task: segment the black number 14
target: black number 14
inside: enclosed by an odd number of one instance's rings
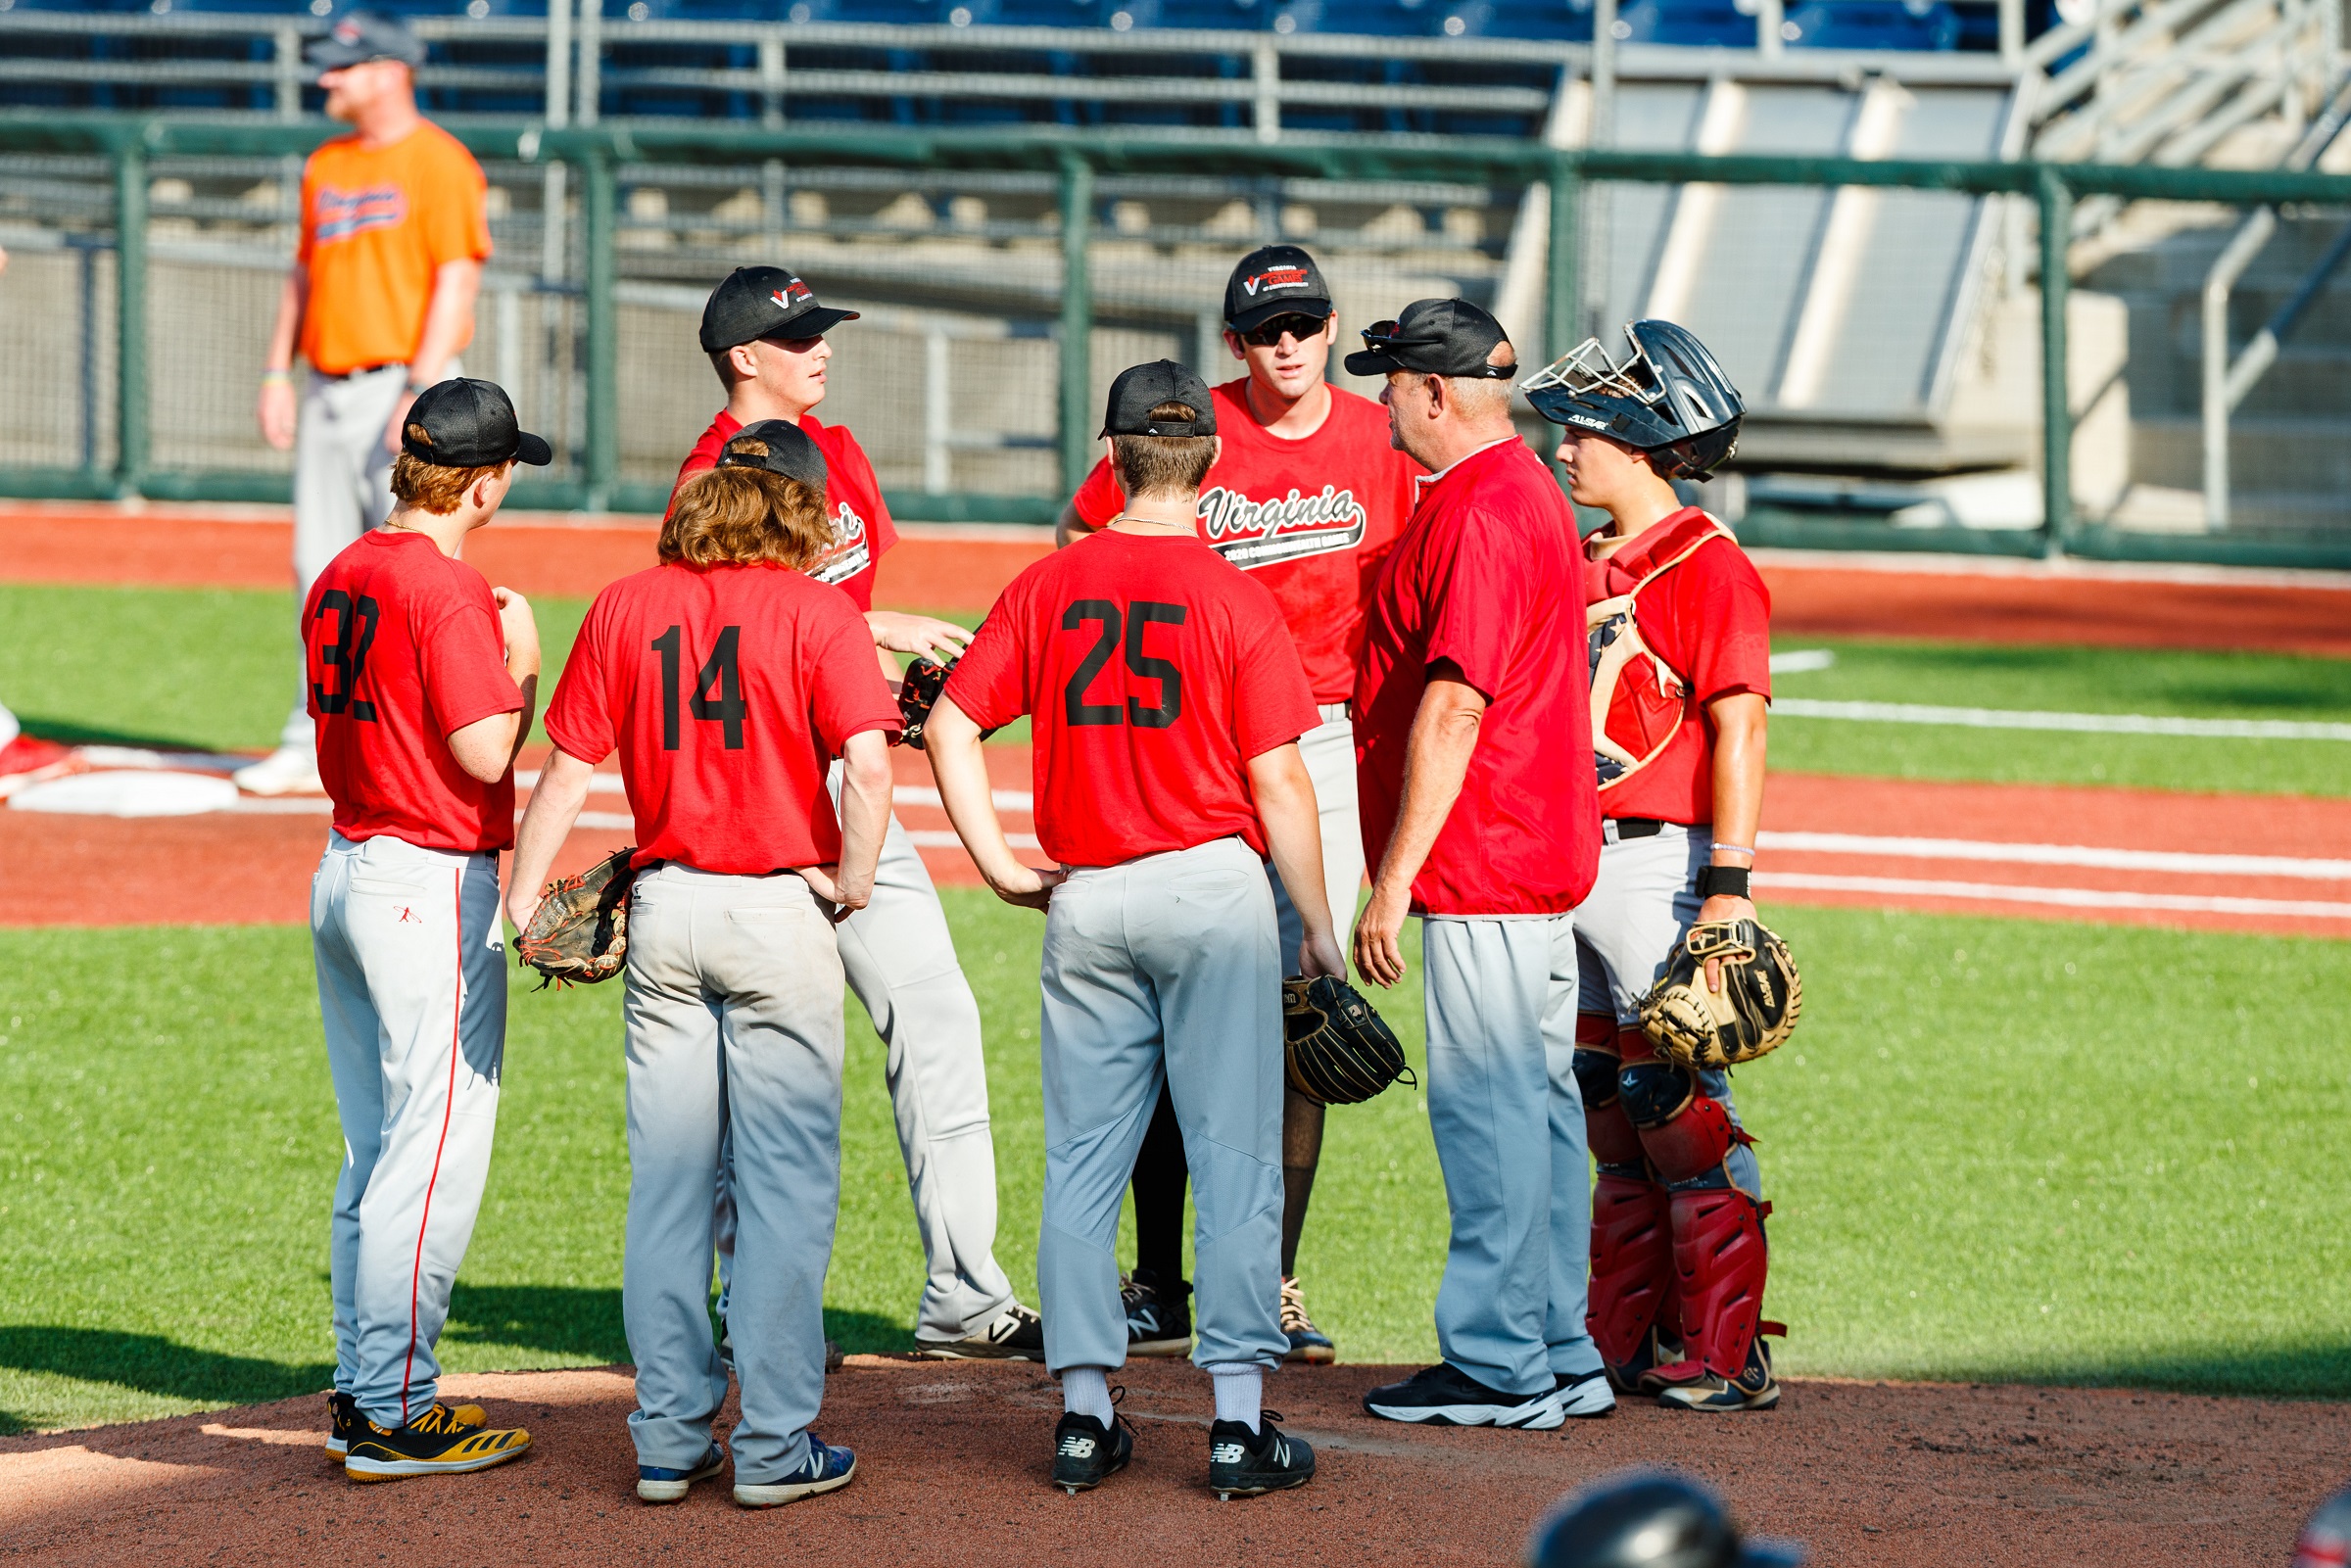
[[[742,696],[739,661],[740,626],[726,626],[720,633],[710,656],[697,673],[688,706],[694,719],[721,722],[724,748],[742,750],[747,706]],[[680,686],[682,628],[674,624],[650,643],[660,656],[663,734],[663,749],[677,751],[680,741]]]

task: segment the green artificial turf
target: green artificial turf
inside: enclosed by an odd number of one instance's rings
[[[2351,1107],[2351,1073],[2330,1054],[2279,1057],[2276,1020],[2325,1012],[2351,975],[2351,947],[2315,940],[1775,907],[1807,974],[1806,1016],[1793,1043],[1737,1079],[1776,1209],[1770,1314],[1792,1325],[1781,1365],[1795,1374],[2110,1382],[2206,1390],[2351,1397],[2351,1308],[2324,1287],[2351,1259],[2325,1153]],[[327,1379],[326,1213],[340,1151],[300,929],[0,930],[0,1423],[18,1429],[147,1416],[312,1392]],[[598,1363],[625,1357],[617,1302],[626,1182],[617,987],[513,994],[504,1099],[488,1195],[443,1348],[455,1369]],[[1418,1095],[1400,1086],[1366,1106],[1335,1111],[1300,1264],[1312,1307],[1349,1359],[1415,1361],[1435,1354],[1428,1316],[1447,1236],[1443,1190]],[[841,1223],[828,1295],[831,1331],[850,1350],[905,1349],[923,1272],[874,1039],[852,1002]],[[944,893],[986,1020],[1001,1204],[998,1256],[1031,1302],[1040,1173],[1034,963],[1042,923],[971,889]],[[1418,1061],[1418,999],[1409,991],[1382,1003]]]

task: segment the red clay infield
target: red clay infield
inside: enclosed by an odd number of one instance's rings
[[[1283,1372],[1267,1397],[1319,1450],[1319,1478],[1293,1493],[1220,1504],[1204,1490],[1206,1379],[1183,1363],[1134,1363],[1120,1374],[1139,1436],[1137,1463],[1097,1492],[1071,1498],[1044,1481],[1058,1390],[1037,1366],[857,1358],[829,1381],[820,1433],[858,1451],[859,1477],[844,1491],[769,1513],[737,1510],[718,1482],[669,1509],[639,1504],[624,1420],[633,1401],[626,1369],[453,1377],[449,1390],[533,1431],[533,1452],[494,1472],[358,1488],[322,1456],[322,1398],[114,1428],[0,1440],[0,1547],[46,1564],[360,1562],[566,1564],[783,1561],[962,1568],[1139,1563],[1513,1565],[1530,1524],[1560,1493],[1630,1464],[1672,1464],[1723,1489],[1751,1532],[1804,1541],[1815,1564],[1968,1568],[2098,1563],[2274,1565],[2285,1561],[2301,1517],[2339,1483],[2351,1406],[2081,1390],[1795,1382],[1777,1412],[1710,1419],[1636,1405],[1555,1434],[1402,1428],[1361,1414],[1360,1394],[1397,1369],[1360,1366]]]

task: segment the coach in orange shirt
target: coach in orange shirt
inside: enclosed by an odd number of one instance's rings
[[[345,16],[307,54],[326,94],[326,113],[354,129],[316,149],[305,166],[299,249],[282,292],[259,401],[259,424],[271,447],[296,451],[294,576],[299,602],[327,561],[387,514],[389,472],[408,411],[421,390],[459,372],[455,356],[469,342],[483,263],[491,253],[484,173],[462,144],[419,116],[414,98],[412,70],[424,60],[423,46],[402,23],[362,11]],[[319,789],[311,721],[300,691],[275,753],[236,774],[240,786],[256,794],[283,794]],[[310,367],[299,401],[293,365],[297,351]]]

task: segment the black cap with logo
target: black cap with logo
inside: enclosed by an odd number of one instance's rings
[[[1226,325],[1235,332],[1245,332],[1280,314],[1299,314],[1321,320],[1334,312],[1330,289],[1311,256],[1301,247],[1280,244],[1262,247],[1242,259],[1229,277],[1223,300]]]
[[[798,425],[784,419],[768,419],[747,424],[723,444],[715,465],[720,468],[741,467],[757,468],[798,481],[822,494],[827,487],[827,466],[822,451]]]
[[[412,68],[422,66],[426,57],[425,46],[404,23],[396,18],[372,12],[355,11],[335,21],[326,33],[308,46],[304,57],[309,64],[325,71],[381,60],[397,61]]]
[[[707,301],[700,324],[699,341],[704,353],[717,353],[760,339],[792,340],[821,336],[842,321],[857,319],[860,312],[823,307],[803,280],[785,267],[762,265],[738,268],[717,286]]]
[[[498,465],[512,460],[540,467],[552,462],[552,448],[541,436],[521,431],[512,403],[503,388],[487,380],[459,377],[442,381],[419,393],[404,422],[403,449],[408,455],[437,466],[457,468]]]
[[[1517,367],[1488,363],[1493,349],[1510,341],[1494,315],[1468,300],[1455,299],[1414,301],[1396,320],[1377,322],[1362,331],[1366,349],[1346,356],[1345,366],[1349,373],[1365,377],[1403,369],[1451,377],[1512,379]]]
[[[1162,359],[1130,367],[1119,375],[1110,388],[1102,436],[1198,437],[1216,434],[1216,421],[1210,388],[1200,376],[1176,362]],[[1179,404],[1194,410],[1190,419],[1151,419],[1151,409],[1165,404]]]

